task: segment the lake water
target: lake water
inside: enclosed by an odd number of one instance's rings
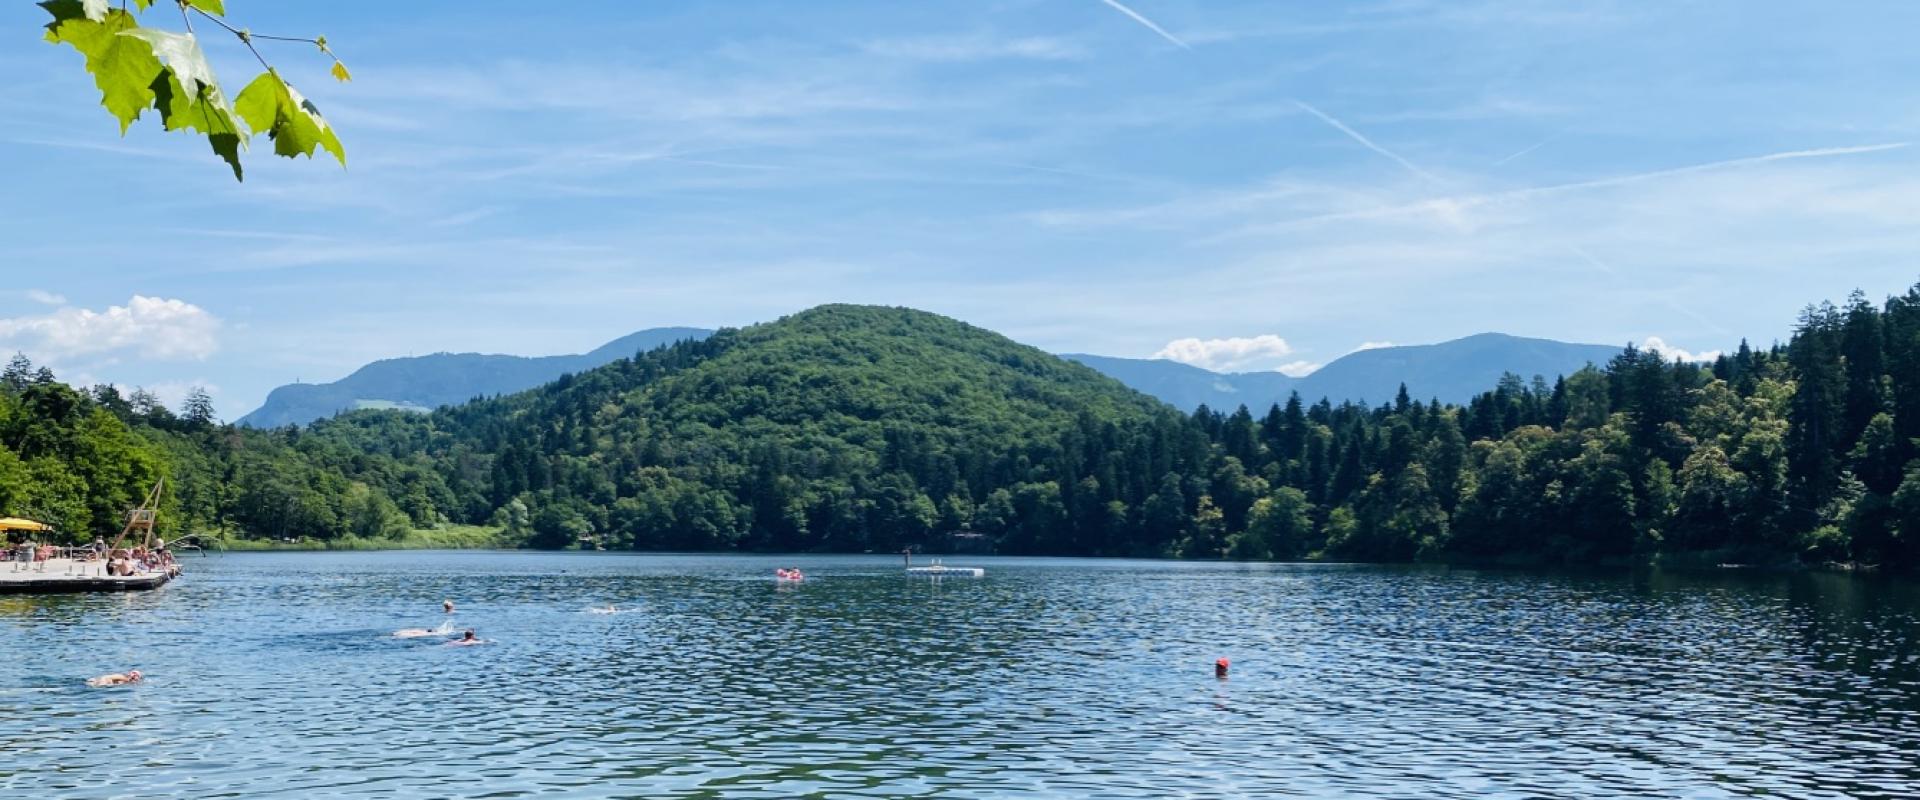
[[[1920,596],[1912,584],[1829,575],[1585,575],[1326,565],[1239,565],[1089,560],[952,559],[988,568],[985,579],[907,579],[895,558],[412,552],[190,556],[188,577],[155,593],[0,598],[0,797],[179,797],[1159,797],[1916,796],[1920,790]],[[466,648],[388,636],[396,628],[439,625],[443,597],[457,600],[456,620],[494,643]],[[85,689],[83,678],[135,666],[150,677],[135,688]],[[799,586],[776,585],[771,570],[798,563],[811,577]],[[1233,660],[1229,680],[1212,676],[1216,657]],[[630,613],[588,613],[609,602]]]

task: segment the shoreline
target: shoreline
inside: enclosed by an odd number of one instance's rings
[[[1417,567],[1468,570],[1582,572],[1629,572],[1646,570],[1698,574],[1837,574],[1867,577],[1918,577],[1855,564],[1755,564],[1719,562],[1710,554],[1682,554],[1690,557],[1608,559],[1599,563],[1577,564],[1541,559],[1453,559],[1422,561],[1363,561],[1308,559],[1272,560],[1189,559],[1145,556],[1011,554],[916,554],[916,558],[1097,559],[1181,564]],[[477,528],[449,536],[411,536],[401,539],[349,538],[331,541],[307,539],[290,542],[263,540],[217,540],[221,546],[206,548],[212,552],[363,552],[440,550],[669,556],[708,555],[751,556],[885,556],[897,559],[898,553],[718,550],[711,551],[542,549],[519,546],[498,531]],[[447,532],[421,531],[426,534]]]
[[[520,549],[504,530],[477,526],[453,526],[441,529],[416,529],[399,538],[380,538],[344,537],[339,539],[325,540],[304,537],[292,540],[250,539],[208,535],[200,538],[206,550],[218,552],[317,552],[340,551],[438,550],[509,550]]]

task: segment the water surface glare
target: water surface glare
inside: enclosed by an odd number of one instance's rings
[[[1330,565],[1244,565],[1092,560],[952,559],[989,570],[983,580],[905,578],[897,558],[413,552],[227,555],[188,559],[186,579],[150,594],[0,597],[0,797],[743,797],[1517,797],[1686,796],[1912,797],[1920,794],[1920,594],[1910,583],[1835,575],[1568,574]],[[442,637],[393,638],[393,630],[439,626],[445,597],[489,645],[447,648]],[[150,677],[134,688],[86,689],[84,677],[136,667]],[[799,586],[775,583],[773,567],[797,563],[810,574]],[[1232,659],[1230,679],[1213,678],[1216,657]]]

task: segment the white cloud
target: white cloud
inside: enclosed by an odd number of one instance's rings
[[[1324,364],[1301,360],[1297,360],[1277,367],[1276,371],[1289,376],[1297,378],[1306,376],[1320,369]]]
[[[219,320],[200,307],[177,299],[154,298],[134,295],[126,306],[113,306],[99,312],[82,308],[62,308],[44,315],[0,318],[0,350],[17,350],[43,361],[57,362],[75,357],[125,355],[156,359],[205,359],[218,350]]]
[[[883,39],[866,43],[861,49],[874,55],[911,60],[934,62],[960,62],[1002,59],[1055,60],[1075,60],[1087,57],[1087,51],[1075,43],[1052,37],[999,38],[981,35],[969,36],[931,36]]]
[[[1271,334],[1263,334],[1252,337],[1237,337],[1212,339],[1184,338],[1171,341],[1154,354],[1154,358],[1171,360],[1216,371],[1234,371],[1243,370],[1261,362],[1268,362],[1293,354],[1293,348],[1281,337]]]
[[[1369,350],[1386,348],[1395,346],[1393,342],[1389,341],[1368,341],[1362,343],[1349,352],[1359,352]]]
[[[67,298],[58,294],[39,289],[28,289],[24,293],[27,299],[33,302],[48,305],[58,306],[63,305],[67,302]]]
[[[1659,337],[1650,336],[1646,338],[1642,345],[1642,349],[1659,352],[1668,359],[1677,359],[1690,362],[1702,362],[1713,361],[1723,354],[1721,350],[1712,350],[1700,352],[1692,352],[1669,344]]]

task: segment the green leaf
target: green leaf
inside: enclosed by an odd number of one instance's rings
[[[188,4],[192,7],[213,15],[224,16],[224,4],[223,0],[187,0]]]
[[[350,73],[342,62],[336,60],[333,65],[330,72],[339,82],[350,82],[352,78]]]
[[[217,82],[211,68],[193,34],[178,34],[147,28],[120,31],[119,36],[136,38],[149,43],[152,53],[163,61],[189,95],[199,97],[204,86],[212,86],[217,97],[218,91]]]
[[[137,37],[119,36],[123,32],[139,29],[131,13],[110,8],[97,21],[88,17],[89,9],[78,0],[50,0],[39,4],[55,18],[47,27],[46,41],[71,45],[84,56],[87,70],[94,76],[96,85],[102,92],[102,105],[119,120],[122,135],[139,114],[154,103],[152,84],[164,67],[154,54],[152,45]]]
[[[325,148],[345,167],[346,161],[343,147],[315,106],[271,70],[256,78],[236,97],[235,110],[255,132],[264,131],[274,142],[276,154],[287,157],[306,155],[311,158],[317,148]]]
[[[248,134],[237,125],[231,109],[215,84],[202,84],[198,95],[190,94],[171,70],[165,70],[155,83],[156,107],[161,114],[163,125],[167,131],[188,130],[197,131],[207,136],[211,150],[231,167],[237,180],[244,180],[239,153],[245,144]]]
[[[206,135],[215,154],[227,161],[238,179],[243,179],[239,151],[243,138],[209,64],[195,37],[190,34],[178,34],[150,29],[122,31],[119,36],[134,37],[149,43],[154,53],[165,62],[166,68],[151,87],[155,94],[155,107],[161,114],[165,130],[196,130]]]
[[[111,9],[110,0],[82,0],[83,10],[86,19],[97,22],[103,20]]]

